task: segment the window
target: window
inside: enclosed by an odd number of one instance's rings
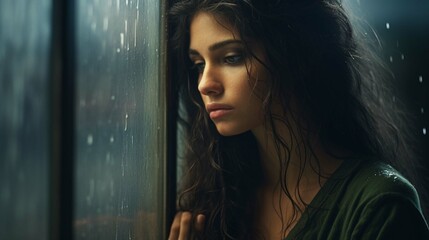
[[[49,80],[50,70],[49,66],[52,29],[50,16],[52,7],[51,1],[47,0],[34,1],[16,0],[16,1],[0,1],[0,144],[0,224],[1,228],[0,239],[47,239],[49,234],[49,173],[50,139]]]
[[[75,239],[114,239],[162,239],[164,212],[165,122],[165,85],[161,76],[161,54],[162,48],[161,31],[161,4],[159,0],[135,1],[115,1],[79,0],[76,9],[76,137],[75,198]]]
[[[0,49],[1,99],[3,103],[0,112],[1,145],[0,150],[1,177],[0,206],[1,239],[165,239],[167,215],[166,185],[167,127],[165,54],[165,2],[157,0],[97,0],[68,2],[45,0],[35,3],[19,0],[0,2]]]

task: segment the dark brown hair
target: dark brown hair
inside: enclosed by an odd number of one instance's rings
[[[339,0],[182,0],[174,3],[170,10],[170,22],[174,30],[171,39],[171,46],[174,50],[175,62],[183,107],[180,114],[186,137],[185,168],[178,204],[180,209],[205,214],[207,218],[204,239],[253,239],[261,237],[253,227],[255,190],[262,179],[257,144],[252,134],[248,132],[232,137],[220,136],[207,114],[197,88],[196,73],[190,70],[191,63],[188,57],[190,23],[194,15],[201,11],[208,12],[238,30],[240,37],[245,43],[254,40],[262,45],[267,55],[267,62],[262,62],[273,78],[266,94],[262,97],[266,111],[266,120],[272,123],[280,120],[290,129],[292,142],[306,145],[308,150],[299,154],[304,162],[315,156],[310,143],[309,134],[317,135],[325,151],[336,157],[349,161],[358,158],[377,159],[392,164],[413,181],[411,152],[406,143],[402,128],[404,124],[396,105],[391,104],[388,84],[380,70],[384,66],[371,51],[364,47],[358,33],[354,30]],[[289,162],[288,157],[280,160],[281,172],[279,183],[285,193],[293,201],[296,212],[302,211],[292,199],[284,181]],[[290,156],[293,147],[273,131],[279,155]],[[284,111],[291,117],[287,120],[273,114],[269,110],[274,98],[279,98]],[[347,150],[348,156],[337,152],[337,148]],[[292,110],[291,98],[300,114]],[[252,54],[250,46],[247,50]],[[292,128],[292,124],[299,128]]]

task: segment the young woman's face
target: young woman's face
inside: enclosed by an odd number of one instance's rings
[[[261,86],[263,82],[267,81],[268,75],[266,69],[253,57],[247,53],[242,41],[240,40],[238,32],[227,24],[220,23],[212,14],[201,12],[195,15],[190,26],[190,45],[189,56],[195,67],[199,72],[198,83],[198,88],[206,109],[210,117],[216,126],[219,133],[224,136],[229,136],[236,135],[261,126],[264,119],[261,96]],[[250,45],[255,56],[259,59],[264,60],[261,48]]]

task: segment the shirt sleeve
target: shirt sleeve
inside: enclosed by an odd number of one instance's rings
[[[370,239],[379,240],[412,239],[420,239],[429,240],[429,230],[426,222],[420,210],[419,204],[412,200],[398,193],[386,193],[376,197],[364,206],[361,214],[352,234],[352,239],[357,240]]]

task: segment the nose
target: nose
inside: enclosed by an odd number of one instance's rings
[[[206,65],[201,76],[199,81],[198,88],[199,92],[203,95],[211,96],[215,96],[219,95],[224,91],[223,86],[221,82],[221,77],[218,69],[217,68],[212,66]]]

